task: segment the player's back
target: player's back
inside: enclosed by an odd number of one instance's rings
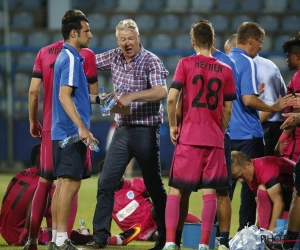
[[[1,234],[8,244],[10,244],[18,242],[19,237],[23,230],[26,219],[26,215],[27,209],[31,200],[36,189],[39,178],[37,168],[28,168],[13,177],[7,188],[6,192],[2,201],[2,204],[0,216],[0,222]]]
[[[173,80],[174,82],[182,85],[183,112],[179,133],[180,142],[184,144],[214,146],[218,146],[223,145],[223,140],[224,132],[221,125],[223,105],[225,100],[231,100],[235,98],[235,89],[232,71],[230,67],[214,58],[201,55],[182,58],[177,67]]]
[[[44,88],[43,114],[43,130],[47,131],[51,131],[52,111],[52,101],[53,83],[53,79],[54,65],[57,58],[61,50],[63,45],[63,41],[57,42],[42,48],[37,55],[33,70],[32,77],[34,77],[42,79]]]

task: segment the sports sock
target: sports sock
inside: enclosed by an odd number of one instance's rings
[[[168,195],[167,197],[166,210],[165,208],[166,214],[165,212],[166,228],[166,242],[175,242],[175,236],[176,228],[178,223],[179,217],[179,211],[180,199],[178,196],[174,195]]]
[[[56,245],[59,246],[63,245],[65,240],[68,239],[68,235],[67,232],[58,232],[57,235],[56,241]]]
[[[123,241],[120,236],[121,235],[114,235],[116,236],[109,237],[107,241],[108,241],[108,245],[122,245]]]
[[[48,201],[48,197],[52,187],[52,184],[50,185],[46,183],[42,182],[38,182],[38,185],[33,198],[32,202],[32,206],[30,222],[30,228],[29,233],[30,237],[34,238],[38,237],[43,217],[46,211]]]
[[[270,217],[272,213],[272,203],[267,192],[263,190],[259,189],[257,191],[258,206],[257,206],[259,222],[259,226],[262,228],[267,229],[269,228],[270,218]]]
[[[229,232],[220,232],[220,245],[223,245],[227,247],[228,249],[229,247]]]
[[[57,234],[57,230],[52,230],[52,238],[51,242],[56,242]]]
[[[202,216],[201,235],[200,244],[203,244],[208,245],[209,243],[210,234],[212,230],[214,219],[216,213],[217,205],[216,194],[207,194],[202,196],[203,200]]]

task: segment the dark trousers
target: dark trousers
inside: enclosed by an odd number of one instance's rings
[[[246,182],[242,182],[242,185],[240,199],[241,201],[239,213],[239,226],[238,231],[242,230],[249,222],[249,227],[255,223],[256,213],[256,205],[255,198],[253,193]],[[263,138],[254,138],[247,140],[231,140],[231,150],[234,151],[234,150],[241,151],[247,155],[251,158],[258,158],[263,156],[264,152],[264,147]],[[233,178],[232,181],[232,186],[229,190],[229,195],[231,199],[232,199],[237,180]]]
[[[127,165],[134,156],[141,169],[146,188],[152,200],[155,212],[160,240],[165,241],[165,219],[166,193],[161,176],[160,151],[160,126],[151,127],[143,126],[117,126],[105,158],[103,169],[100,175],[98,182],[97,202],[93,220],[93,229],[94,239],[101,245],[106,245],[107,239],[110,235],[109,228],[114,202],[114,192],[118,183],[123,175]]]
[[[274,149],[282,132],[282,131],[280,128],[283,122],[266,122],[262,124],[262,125],[264,132],[264,138],[265,142],[264,151],[264,156],[274,155]]]

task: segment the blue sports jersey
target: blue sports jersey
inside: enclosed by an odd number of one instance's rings
[[[247,53],[245,50],[238,48],[232,48],[231,52],[229,53],[229,57],[233,59],[236,65],[239,75],[239,79],[237,83],[236,82],[237,100],[233,101],[232,115],[229,123],[230,131],[230,140],[245,140],[255,138],[263,138],[263,130],[259,119],[259,115],[258,111],[249,107],[245,106],[242,100],[242,95],[258,95],[258,88],[259,82],[257,76],[257,72],[256,65],[251,57]]]
[[[264,92],[260,95],[260,99],[266,103],[270,105],[274,104],[278,99],[280,95],[285,97],[287,89],[284,81],[278,68],[271,60],[261,57],[258,55],[253,59],[257,66],[257,72],[259,83],[265,83]],[[274,112],[268,121],[273,122],[278,122],[284,120],[282,114],[283,110],[278,112]]]
[[[53,98],[52,108],[53,106],[51,135],[52,133],[52,140],[61,140],[71,135],[78,133],[78,128],[65,111],[59,99],[60,86],[69,86],[73,88],[72,99],[79,115],[84,123],[87,129],[89,129],[90,125],[91,106],[90,102],[88,84],[83,68],[83,59],[77,50],[68,44],[64,43],[63,48],[58,57],[55,63],[54,68]]]
[[[239,79],[239,74],[236,67],[235,62],[227,55],[219,50],[215,49],[217,50],[211,55],[215,58],[224,63],[225,63],[231,67],[233,73],[235,85],[237,85],[237,83]],[[225,132],[226,133],[229,135],[230,135],[230,129],[229,124]]]

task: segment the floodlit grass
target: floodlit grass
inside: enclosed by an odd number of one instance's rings
[[[78,210],[74,227],[77,228],[78,222],[81,218],[85,221],[88,227],[92,230],[92,222],[96,201],[96,193],[98,176],[95,175],[91,178],[83,181],[81,187],[79,194]],[[232,205],[233,212],[232,214],[231,237],[235,235],[238,227],[238,214],[239,204],[240,184],[237,185]],[[189,210],[191,212],[198,216],[201,216],[201,211],[202,203],[201,192],[198,192],[191,195]],[[108,249],[138,249],[142,250],[144,249],[148,249],[153,246],[154,242],[147,242],[135,241],[126,246],[109,246]],[[0,174],[0,200],[2,201],[6,188],[9,182],[13,176],[12,174]],[[23,247],[8,246],[4,240],[0,235],[0,250],[21,250]],[[112,235],[117,234],[121,231],[114,222],[112,225]],[[168,187],[167,184],[168,178],[164,176],[164,181],[166,190],[168,191]],[[39,250],[45,250],[49,248],[45,246],[39,246]],[[184,250],[189,248],[180,248]]]

